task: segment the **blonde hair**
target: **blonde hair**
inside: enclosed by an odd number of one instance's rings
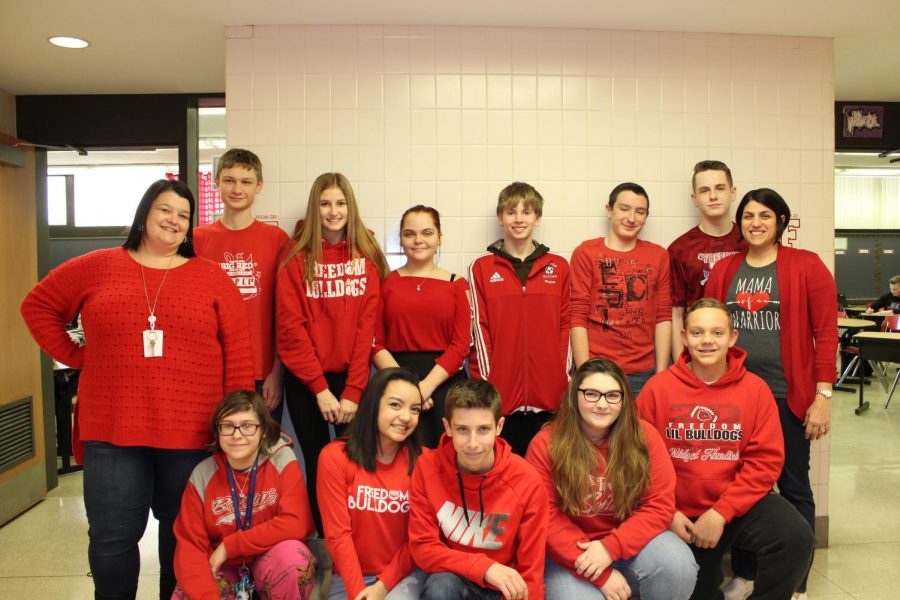
[[[585,508],[584,503],[591,486],[591,478],[600,468],[600,458],[593,445],[585,436],[581,427],[582,420],[578,407],[578,389],[588,376],[599,373],[612,377],[623,390],[621,412],[610,429],[605,479],[611,488],[616,518],[621,521],[627,518],[638,506],[650,483],[650,468],[649,451],[641,429],[636,407],[625,375],[615,363],[606,359],[591,359],[580,366],[570,382],[558,412],[551,424],[549,452],[558,505],[565,514],[579,516]]]
[[[526,209],[527,208],[531,209],[536,213],[538,217],[542,217],[543,198],[537,190],[530,184],[518,181],[510,184],[501,191],[498,197],[498,202],[496,211],[498,216],[502,215],[506,210],[515,209],[520,201]]]
[[[311,187],[305,219],[302,226],[292,237],[292,245],[279,266],[284,267],[299,252],[304,251],[305,278],[308,283],[312,283],[314,279],[314,265],[322,258],[322,225],[319,210],[319,202],[324,191],[333,188],[339,189],[346,199],[348,215],[345,238],[353,258],[363,256],[371,261],[376,267],[382,280],[386,278],[390,271],[388,264],[374,236],[364,225],[361,219],[356,198],[350,182],[343,174],[335,172],[323,174],[316,178]]]

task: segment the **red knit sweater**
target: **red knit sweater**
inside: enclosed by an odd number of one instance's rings
[[[143,268],[151,304],[158,288],[157,328],[164,332],[163,357],[144,358],[142,332],[148,328],[148,309],[139,265],[122,247],[95,251],[67,262],[50,272],[26,297],[21,308],[26,323],[39,345],[56,360],[82,371],[78,388],[80,440],[102,441],[123,446],[147,446],[169,449],[200,449],[210,441],[209,420],[215,406],[225,393],[238,389],[253,389],[253,362],[246,309],[234,284],[213,262],[197,257],[171,270],[160,288],[166,269]],[[86,342],[84,348],[74,344],[66,333],[66,324],[81,313]]]

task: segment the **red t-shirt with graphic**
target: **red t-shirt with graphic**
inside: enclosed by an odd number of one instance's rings
[[[703,289],[710,273],[718,260],[737,253],[747,246],[740,238],[740,230],[734,223],[731,230],[724,236],[716,237],[705,233],[697,226],[689,230],[674,241],[668,248],[670,260],[670,274],[672,306],[687,308],[695,301],[703,296]]]
[[[261,381],[271,372],[274,359],[274,324],[275,286],[279,252],[288,239],[288,234],[278,227],[256,220],[249,226],[240,230],[229,230],[220,221],[194,229],[194,246],[196,254],[216,262],[234,282],[241,294],[249,313],[254,357],[254,378]]]

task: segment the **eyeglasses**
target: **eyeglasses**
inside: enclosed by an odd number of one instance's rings
[[[238,425],[223,422],[216,425],[219,434],[226,436],[233,436],[236,430],[240,430],[241,434],[248,437],[255,435],[260,426],[258,423],[245,423]]]
[[[612,390],[605,392],[589,388],[578,388],[578,390],[583,396],[585,400],[590,403],[596,403],[602,398],[604,398],[608,404],[617,404],[623,400],[623,392],[620,390]]]

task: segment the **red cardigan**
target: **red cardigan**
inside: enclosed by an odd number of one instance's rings
[[[802,421],[815,398],[816,382],[834,382],[836,373],[836,353],[838,348],[836,285],[832,275],[818,256],[812,252],[779,245],[776,266],[776,271],[780,293],[781,347],[783,368],[788,387],[787,400],[792,412]],[[730,283],[747,255],[745,251],[721,260],[715,266],[705,287],[705,295],[725,302]]]

